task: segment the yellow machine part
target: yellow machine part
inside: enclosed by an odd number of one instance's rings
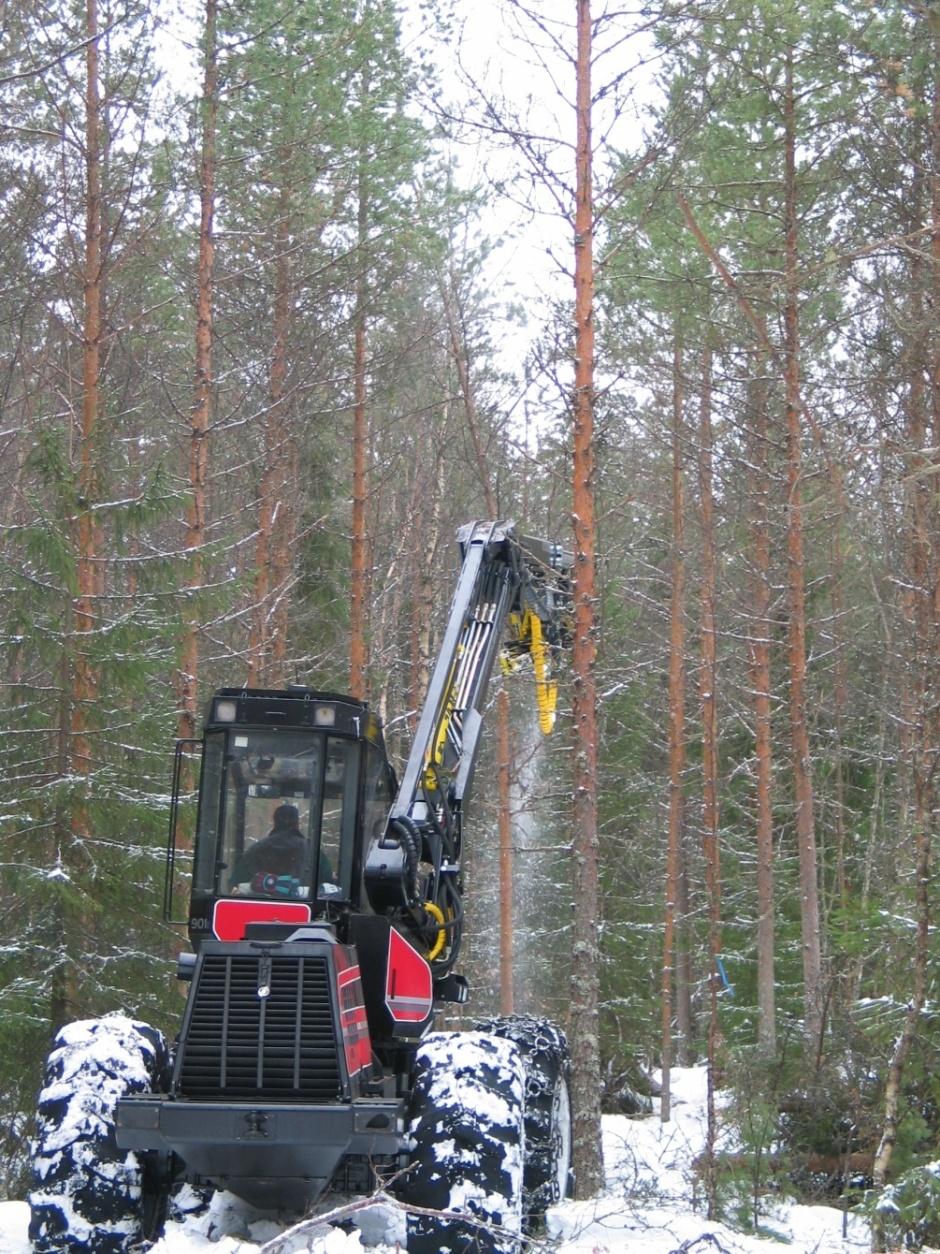
[[[527,610],[522,614],[510,614],[508,625],[513,638],[509,646],[501,651],[499,660],[502,672],[508,675],[518,670],[525,661],[525,652],[531,657],[536,683],[536,700],[541,732],[547,736],[554,728],[557,699],[557,683],[551,679],[549,650],[543,638],[541,620],[533,610]],[[425,760],[424,783],[429,792],[439,786],[438,768],[443,764],[445,747],[456,695],[455,676],[464,650],[461,645],[457,650],[448,683],[449,695],[438,726],[433,744]]]
[[[442,766],[444,759],[444,749],[451,717],[453,713],[455,696],[454,677],[459,661],[463,654],[463,646],[458,646],[448,681],[448,699],[439,724],[433,745],[425,760],[424,783],[429,792],[438,786],[438,774],[434,767]]]
[[[551,678],[549,651],[542,634],[542,623],[537,614],[527,609],[521,616],[515,614],[510,617],[510,625],[517,643],[527,647],[528,654],[531,658],[536,682],[536,697],[540,728],[544,735],[550,734],[554,726],[557,701],[557,683]],[[519,669],[525,659],[516,652],[508,652],[504,650],[500,657],[501,671],[507,675]]]
[[[423,909],[429,914],[441,925],[434,943],[427,956],[428,961],[432,961],[438,957],[444,949],[447,938],[447,931],[445,925],[445,917],[443,911],[434,903],[430,901],[424,901]]]
[[[554,726],[557,701],[557,684],[550,676],[548,648],[543,638],[541,620],[531,611],[527,611],[524,616],[523,623],[529,643],[529,650],[532,657],[536,684],[536,699],[539,716],[540,728],[543,734],[550,734]]]

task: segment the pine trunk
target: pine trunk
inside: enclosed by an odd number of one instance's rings
[[[412,712],[411,733],[416,731],[419,710],[427,691],[431,667],[431,640],[436,588],[434,565],[439,542],[443,493],[443,465],[440,443],[436,448],[430,468],[426,471],[423,461],[416,466],[416,476],[410,516],[418,520],[417,531],[421,538],[421,544],[413,547],[415,575],[415,591],[410,618],[410,652],[409,707]],[[444,430],[448,425],[445,417]]]
[[[720,1046],[720,1029],[718,1007],[721,929],[718,774],[717,659],[716,614],[717,552],[714,512],[711,408],[712,404],[712,352],[707,346],[703,358],[698,461],[702,542],[700,695],[702,714],[702,755],[703,787],[702,838],[709,926],[709,1009],[706,1142],[705,1149],[706,1190],[709,1219],[716,1219],[718,1212],[715,1148],[717,1135],[715,1095]]]
[[[846,862],[846,799],[844,753],[844,739],[845,719],[849,698],[846,646],[843,631],[846,611],[845,594],[843,523],[845,512],[843,472],[841,466],[833,465],[831,470],[835,513],[831,550],[831,583],[832,645],[834,653],[833,710],[834,743],[832,748],[833,768],[833,799],[835,834],[836,873],[835,893],[841,913],[847,927],[849,901]]]
[[[296,490],[296,441],[290,425],[290,404],[288,383],[290,330],[293,299],[289,253],[291,240],[290,195],[286,190],[282,196],[281,215],[278,226],[278,248],[275,266],[275,335],[269,386],[271,414],[277,439],[275,455],[277,498],[269,547],[272,597],[269,613],[269,657],[268,682],[275,688],[283,688],[290,678],[287,669],[287,653]]]
[[[908,396],[909,473],[907,479],[911,525],[908,538],[914,602],[914,664],[913,704],[916,716],[911,745],[914,804],[916,934],[913,961],[913,985],[902,1028],[893,1051],[886,1078],[884,1124],[872,1172],[875,1188],[884,1187],[892,1159],[900,1120],[904,1068],[917,1033],[926,998],[930,939],[930,902],[932,835],[937,801],[935,777],[940,715],[935,697],[940,649],[940,517],[936,496],[937,449],[940,438],[940,344],[935,330],[926,333],[916,324],[912,366],[913,383]],[[912,305],[922,314],[925,303],[937,310],[940,297],[940,16],[931,11],[925,14],[932,44],[934,72],[932,109],[930,123],[931,154],[930,197],[931,264],[927,302],[922,299],[923,269],[918,259],[912,268]],[[885,1249],[883,1238],[876,1226],[873,1235],[873,1249]],[[929,401],[921,382],[925,364],[929,390]],[[928,452],[927,404],[931,413]]]
[[[248,686],[263,686],[282,683],[283,639],[277,644],[278,636],[284,634],[284,619],[279,610],[288,591],[279,585],[283,546],[289,531],[290,504],[286,498],[288,454],[287,369],[291,301],[288,250],[290,237],[289,195],[285,189],[280,196],[275,236],[276,243],[274,308],[271,355],[268,379],[268,402],[263,421],[263,468],[260,481],[258,526],[255,553],[254,599],[249,650]]]
[[[572,1045],[573,1160],[579,1196],[593,1196],[604,1186],[600,1138],[599,981],[600,958],[599,947],[600,910],[597,815],[597,702],[595,672],[595,611],[594,416],[593,223],[591,129],[591,0],[577,0],[577,105],[575,247],[575,351],[573,477],[574,569],[573,583],[574,617],[572,708],[575,735],[573,829],[574,881],[573,963],[571,1019]]]
[[[788,499],[787,522],[789,700],[801,901],[801,925],[804,989],[805,1034],[807,1045],[818,1061],[822,1047],[824,1004],[817,857],[812,768],[806,713],[806,622],[802,503],[802,434],[799,363],[798,218],[796,168],[796,121],[792,55],[787,53],[784,107],[784,165],[785,276],[784,345]]]
[[[447,326],[451,353],[464,406],[465,414],[488,516],[493,521],[497,520],[498,506],[484,449],[473,389],[471,384],[466,342],[458,321],[454,277],[450,275],[446,283],[442,283],[440,288]]]
[[[757,944],[758,1049],[770,1059],[776,1054],[774,872],[772,790],[773,773],[771,679],[772,599],[769,517],[770,484],[768,438],[767,389],[763,375],[766,359],[759,353],[751,389],[753,431],[751,461],[753,467],[751,540],[753,574],[752,587],[753,611],[750,630],[750,662],[755,737],[756,815]]]
[[[692,946],[693,942],[690,912],[690,900],[688,866],[687,834],[680,815],[679,862],[677,884],[674,953],[674,988],[676,1044],[673,1054],[679,1065],[685,1067],[693,1066],[696,1062],[694,1017],[692,1000],[695,989]]]
[[[685,562],[684,555],[683,424],[684,390],[682,348],[676,331],[673,352],[672,407],[672,536],[669,677],[669,800],[661,998],[662,1029],[661,1060],[661,1120],[666,1123],[671,1117],[671,1068],[673,1060],[673,988],[676,959],[676,914],[679,892],[684,812],[683,777],[685,764],[684,617]]]
[[[70,768],[73,773],[87,777],[93,768],[88,731],[88,715],[97,691],[97,674],[89,652],[89,640],[96,627],[97,600],[100,583],[97,567],[100,556],[97,545],[98,533],[92,509],[97,493],[96,442],[100,402],[102,267],[101,213],[101,131],[96,0],[86,0],[87,41],[86,48],[85,147],[86,191],[82,363],[83,367],[81,425],[78,476],[76,531],[76,593],[73,603],[74,652],[71,681],[71,739]],[[76,837],[87,835],[87,818],[83,804],[73,808],[72,829]]]
[[[199,637],[200,619],[196,607],[196,597],[203,582],[208,462],[208,433],[211,420],[213,284],[214,252],[213,222],[215,197],[215,140],[218,99],[218,80],[216,38],[217,0],[206,0],[204,70],[202,106],[202,147],[200,165],[200,223],[197,280],[194,395],[190,418],[189,469],[190,498],[187,507],[184,547],[189,555],[189,572],[186,585],[189,590],[178,678],[178,736],[185,739],[195,737],[198,700]]]
[[[62,941],[70,932],[69,900],[58,893],[51,904],[49,923],[50,942],[48,946],[50,958],[49,1010],[50,1039],[80,1012],[75,964],[71,956],[71,945]],[[56,776],[60,784],[67,779],[71,771],[72,720],[70,682],[70,661],[67,651],[61,654],[55,748]],[[56,795],[53,822],[53,847],[49,871],[62,869],[63,854],[72,844],[72,819],[67,795],[61,788]]]
[[[510,745],[510,714],[508,693],[504,684],[500,689],[497,699],[498,763],[498,779],[500,875],[500,1014],[512,1015],[514,1007],[513,962],[513,862],[510,793],[512,763]]]
[[[366,612],[367,556],[367,537],[366,514],[367,493],[368,421],[366,397],[367,341],[367,296],[365,247],[367,242],[368,212],[364,169],[361,161],[360,166],[357,221],[359,252],[359,276],[357,282],[354,340],[354,364],[353,457],[350,615],[350,694],[361,701],[366,697],[368,668]]]

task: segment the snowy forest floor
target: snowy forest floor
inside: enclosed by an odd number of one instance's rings
[[[763,1198],[760,1236],[748,1235],[703,1218],[704,1201],[693,1163],[703,1149],[705,1137],[705,1070],[677,1068],[672,1074],[673,1119],[662,1126],[657,1115],[642,1119],[606,1116],[603,1125],[607,1189],[600,1198],[587,1202],[568,1202],[549,1211],[546,1237],[529,1244],[531,1254],[551,1250],[566,1254],[743,1254],[765,1254],[784,1245],[797,1254],[842,1254],[869,1249],[869,1227],[861,1217],[834,1207]],[[193,1254],[211,1249],[219,1254],[259,1254],[270,1241],[269,1253],[308,1250],[313,1254],[353,1254],[364,1249],[389,1254],[404,1248],[403,1216],[389,1205],[375,1204],[350,1216],[357,1226],[351,1232],[338,1228],[307,1230],[288,1243],[277,1240],[285,1228],[226,1194],[218,1194],[207,1212],[180,1223],[168,1223],[164,1237],[152,1248],[152,1254]],[[30,1254],[27,1236],[28,1210],[25,1202],[0,1202],[0,1254]]]

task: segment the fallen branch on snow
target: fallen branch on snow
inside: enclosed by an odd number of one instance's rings
[[[398,1212],[408,1215],[424,1215],[440,1219],[458,1222],[466,1226],[516,1236],[522,1245],[532,1249],[538,1248],[538,1244],[520,1234],[509,1234],[507,1230],[480,1219],[467,1212],[435,1209],[404,1203],[387,1193],[384,1187],[379,1187],[371,1194],[322,1213],[299,1221],[260,1247],[259,1254],[288,1254],[299,1237],[316,1238],[327,1235],[331,1227],[341,1222],[357,1212],[379,1204],[385,1205]]]

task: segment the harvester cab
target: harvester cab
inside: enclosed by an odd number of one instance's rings
[[[380,722],[366,705],[338,695],[296,687],[282,691],[222,689],[209,702],[202,741],[195,742],[202,754],[188,925],[194,950],[208,939],[231,941],[244,939],[247,926],[264,923],[298,924],[317,919],[333,924],[361,903],[365,837],[384,825],[395,791],[395,777],[386,755]],[[193,751],[193,742],[178,743],[167,886],[167,915],[173,915],[172,897],[177,867],[176,816],[185,755]]]

